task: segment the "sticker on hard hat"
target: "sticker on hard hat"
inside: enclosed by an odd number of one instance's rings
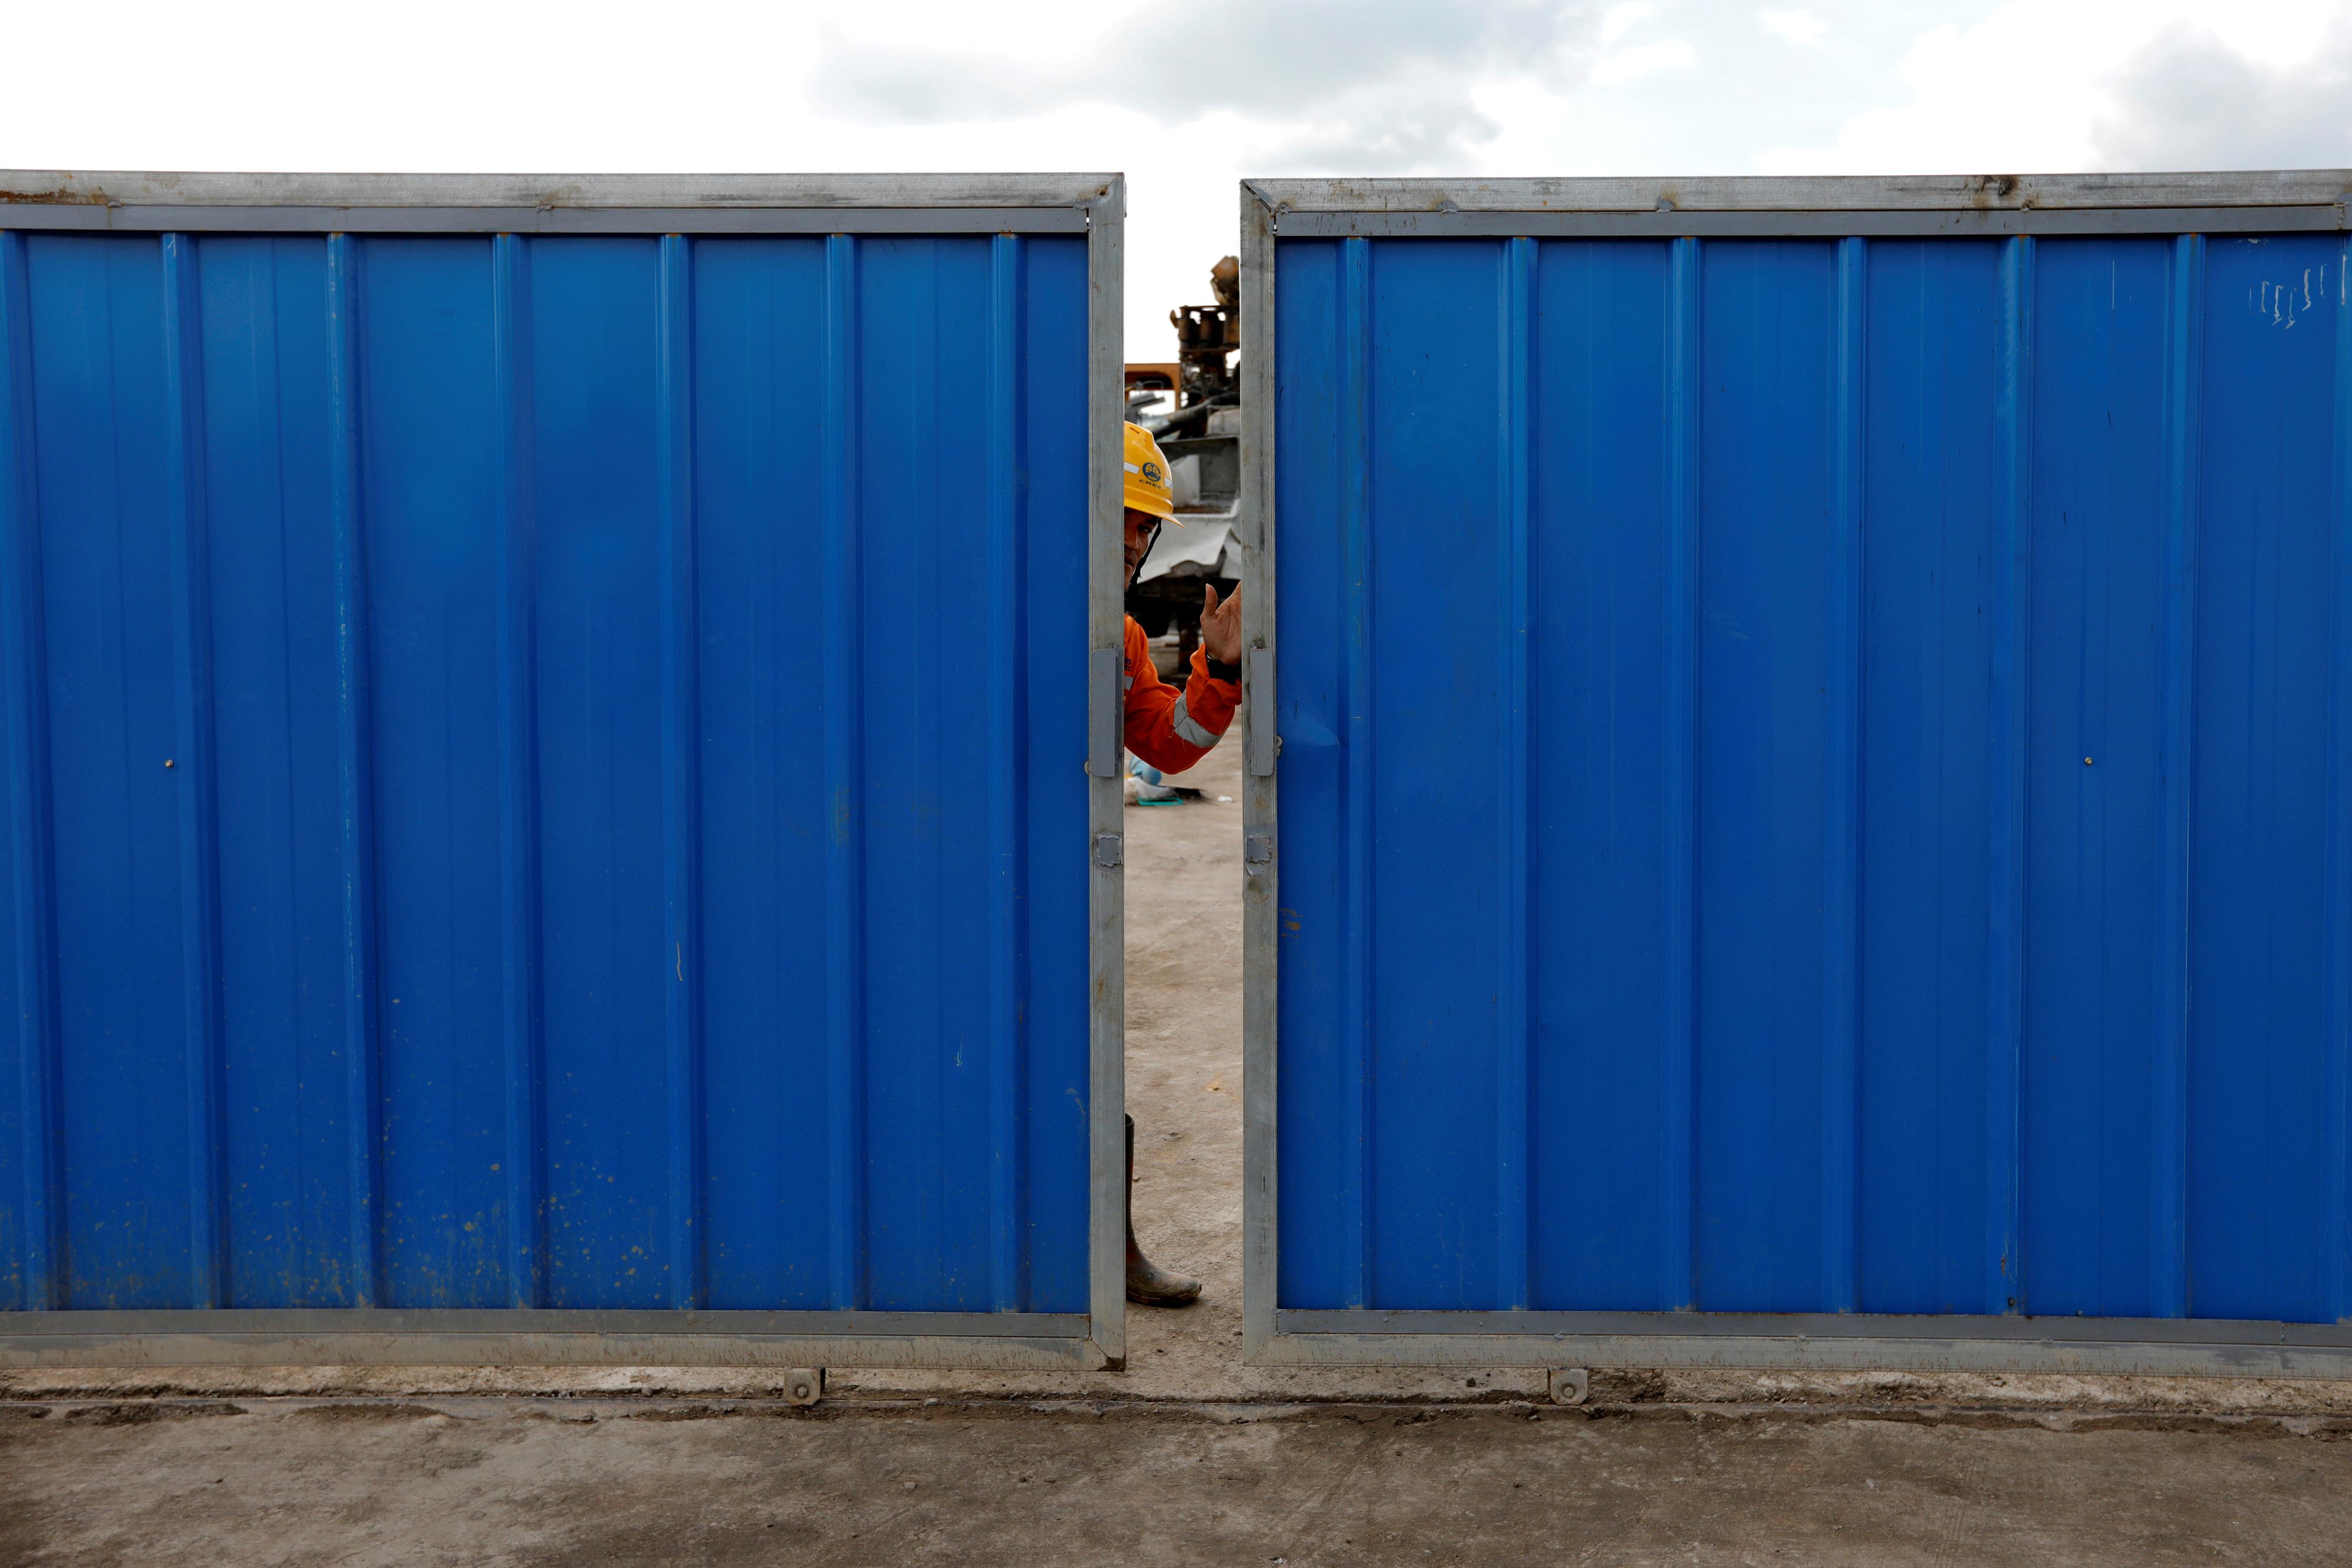
[[[1147,461],[1140,465],[1139,472],[1141,477],[1146,484],[1154,486],[1163,486],[1166,483],[1165,476],[1158,464]]]

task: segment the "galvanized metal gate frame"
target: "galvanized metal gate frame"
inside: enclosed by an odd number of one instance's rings
[[[1124,612],[1120,539],[1124,176],[1116,174],[957,175],[515,175],[79,173],[0,172],[0,229],[126,233],[581,235],[1084,234],[1088,246],[1087,404],[1090,411],[1088,562],[1089,1177],[1087,1312],[364,1309],[42,1311],[0,1313],[0,1367],[230,1364],[646,1364],[1095,1368],[1124,1364],[1124,1003],[1120,665]],[[0,461],[0,517],[29,504],[23,466]],[[27,636],[25,615],[0,616],[0,637]],[[32,829],[21,800],[11,812],[20,837]],[[23,432],[0,429],[0,460]],[[0,298],[0,326],[23,299]]]
[[[2012,237],[2140,234],[2344,233],[2352,170],[2245,173],[1828,178],[1488,180],[1249,180],[1239,190],[1244,359],[1242,510],[1247,734],[1244,928],[1244,1361],[1258,1365],[1644,1366],[2352,1377],[2352,1326],[2252,1321],[1601,1312],[1292,1311],[1277,1303],[1278,741],[1276,732],[1276,245],[1280,238],[1429,237]],[[2352,549],[2352,452],[2336,452],[2338,549]],[[2338,344],[2338,395],[2352,398],[2352,344]]]

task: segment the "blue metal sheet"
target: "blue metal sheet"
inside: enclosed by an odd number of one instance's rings
[[[2049,1315],[2339,1322],[2352,1317],[2352,319],[2341,234],[2112,234],[1979,239],[1844,238],[1822,225],[1750,238],[1520,238],[1443,225],[1415,235],[1273,240],[1281,764],[1276,1300],[1280,1311]]]
[[[0,1308],[736,1309],[1082,1314],[1089,1306],[1087,718],[1090,284],[1083,235],[79,235],[0,232]]]

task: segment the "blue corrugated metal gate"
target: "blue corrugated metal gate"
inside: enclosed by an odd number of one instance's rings
[[[1717,213],[1585,214],[1574,183],[1441,204],[1425,189],[1265,187],[1249,298],[1276,330],[1257,451],[1279,674],[1279,876],[1253,1010],[1255,1353],[1275,1359],[1785,1362],[2352,1371],[2341,1328],[2352,1304],[2352,294],[2339,179],[2295,211],[2116,212],[2168,203],[2102,185],[2071,212],[1759,212],[1810,204],[1791,185],[1724,182]],[[1903,200],[1881,188],[1839,206],[1966,208],[1969,193]],[[1253,831],[1274,842],[1273,779],[1253,798]]]
[[[658,234],[697,214],[593,214],[604,234],[500,235],[496,214],[438,233],[48,232],[0,232],[0,540],[6,547],[0,997],[0,1302],[52,1335],[118,1331],[117,1353],[170,1357],[169,1332],[577,1331],[587,1337],[470,1342],[458,1356],[1100,1359],[1090,1284],[1089,786],[1086,772],[1095,309],[1085,208],[1019,213],[765,214],[811,233]],[[593,1337],[618,1329],[747,1336],[662,1351]]]

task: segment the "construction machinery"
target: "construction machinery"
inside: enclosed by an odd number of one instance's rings
[[[1213,302],[1179,306],[1169,315],[1178,340],[1178,361],[1126,365],[1127,416],[1152,432],[1169,460],[1180,528],[1164,529],[1128,596],[1128,610],[1155,641],[1155,655],[1168,679],[1181,681],[1197,642],[1204,584],[1215,583],[1222,597],[1232,593],[1241,571],[1240,548],[1234,530],[1240,485],[1240,384],[1236,363],[1241,330],[1237,258],[1227,256],[1209,271]]]

